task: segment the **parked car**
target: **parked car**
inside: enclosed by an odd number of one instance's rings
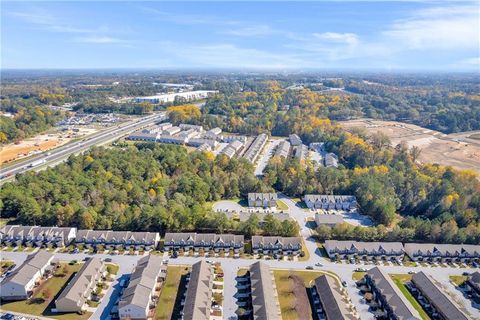
[[[315,264],[315,266],[319,267],[323,267],[323,264],[318,262],[318,263]]]
[[[342,285],[343,287],[347,287],[347,282],[346,281],[342,281]]]
[[[413,271],[409,271],[408,274],[415,274],[417,272]]]
[[[309,270],[313,270],[314,269],[313,266],[306,266],[306,269]]]
[[[366,272],[369,271],[365,268],[356,268],[355,271],[358,272]]]
[[[463,272],[462,275],[464,276],[468,276],[471,274],[468,272]]]

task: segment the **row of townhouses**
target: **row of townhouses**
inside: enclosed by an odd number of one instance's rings
[[[324,246],[328,256],[332,259],[370,259],[374,258],[401,261],[406,253],[413,261],[446,262],[471,262],[480,260],[480,245],[456,244],[430,244],[408,243],[404,245],[400,242],[368,242],[348,241],[326,240]]]
[[[273,208],[277,207],[277,203],[278,197],[276,193],[248,193],[248,206],[251,207]]]
[[[27,246],[40,246],[44,245],[54,247],[62,247],[72,242],[76,236],[76,228],[28,226],[14,225],[4,225],[0,230],[0,242],[5,245],[14,246],[26,245]]]
[[[190,274],[184,299],[183,300],[182,320],[209,320],[211,315],[213,282],[214,278],[214,272],[212,266],[203,260],[193,265]]]
[[[315,279],[311,292],[312,296],[313,309],[317,319],[327,319],[350,320],[356,319],[349,308],[352,305],[345,290],[341,287],[339,282],[331,276],[323,275]]]
[[[279,255],[296,256],[301,254],[302,250],[302,237],[288,237],[266,236],[252,236],[252,254],[275,255]]]
[[[209,251],[212,250],[216,252],[233,250],[236,253],[242,252],[244,247],[244,235],[222,234],[210,234],[188,233],[165,233],[164,250],[166,251],[183,249],[185,251],[193,250],[198,252],[201,249],[205,251]]]
[[[139,249],[151,250],[156,248],[160,239],[159,233],[147,232],[116,231],[107,230],[78,230],[75,242],[78,245],[83,245],[87,247],[91,247],[97,245],[103,245],[107,248],[112,249],[124,248],[128,249],[132,248]]]
[[[339,210],[353,210],[357,209],[358,204],[355,196],[351,195],[326,195],[312,194],[308,194],[304,196],[304,201],[306,205],[309,209]]]

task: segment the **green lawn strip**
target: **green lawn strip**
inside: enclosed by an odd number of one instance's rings
[[[65,276],[54,276],[50,278],[40,286],[35,294],[31,299],[27,300],[11,302],[3,302],[1,308],[4,310],[39,316],[43,316],[56,319],[65,320],[75,319],[84,320],[89,319],[92,313],[86,313],[82,315],[75,313],[61,314],[53,313],[49,310],[54,306],[54,300],[61,292],[68,282],[80,268],[81,264],[75,265],[67,265],[67,272]],[[57,270],[57,274],[62,273],[66,264],[61,264],[61,267]]]
[[[467,276],[457,275],[459,276],[451,276],[449,277],[451,282],[455,285],[457,286],[461,286],[467,279]]]
[[[111,263],[106,263],[106,267],[110,274],[115,275],[117,274],[119,269],[119,265]]]
[[[411,294],[405,285],[405,283],[411,281],[412,275],[404,274],[390,274],[390,276],[403,294],[412,305],[418,312],[423,320],[429,320],[430,318],[418,302]]]
[[[277,203],[277,210],[287,210],[290,208],[281,200],[277,200],[276,205]]]
[[[310,253],[306,245],[305,241],[303,237],[301,237],[302,243],[302,250],[304,253],[304,257],[298,256],[298,261],[308,261],[310,258]]]
[[[353,280],[358,281],[360,280],[365,276],[366,272],[353,272],[352,277]]]
[[[188,267],[182,266],[169,266],[167,270],[167,275],[164,286],[162,287],[160,295],[156,312],[156,319],[166,320],[170,320],[174,311],[174,307],[175,307],[182,276],[186,275],[189,271]]]

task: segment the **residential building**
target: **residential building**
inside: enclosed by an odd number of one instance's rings
[[[309,155],[309,151],[307,146],[302,144],[301,145],[297,145],[293,147],[292,155],[297,159],[300,161],[304,161],[308,159]]]
[[[265,236],[252,236],[252,250],[253,254],[276,255],[282,255],[295,256],[301,254],[302,250],[302,237],[287,237]]]
[[[249,162],[254,163],[263,148],[267,142],[268,138],[267,134],[261,133],[263,134],[258,135],[247,150],[243,156],[243,157],[249,161]]]
[[[372,292],[374,299],[384,311],[383,317],[386,319],[395,320],[420,320],[420,315],[408,301],[398,287],[387,273],[378,267],[375,267],[366,272],[365,279],[365,283]]]
[[[412,282],[423,298],[425,298],[433,309],[430,313],[435,315],[434,319],[449,320],[468,320],[469,318],[460,308],[451,297],[447,296],[439,286],[435,282],[432,278],[422,271],[412,275]]]
[[[110,249],[119,249],[123,248],[128,249],[133,248],[138,250],[139,249],[151,250],[156,248],[160,239],[159,233],[145,232],[117,231],[103,230],[78,230],[75,242],[78,245],[83,245],[88,247],[92,247],[102,245]]]
[[[160,131],[160,132],[167,129],[172,127],[173,125],[169,122],[165,122],[163,123],[159,123],[157,126],[157,127]]]
[[[197,251],[201,250],[208,251],[212,250],[216,252],[222,251],[226,252],[233,250],[235,254],[243,251],[244,245],[244,235],[222,234],[210,234],[188,233],[165,233],[164,248],[165,251],[182,249],[186,251],[191,250]]]
[[[319,213],[315,214],[315,221],[317,225],[317,226],[326,225],[330,227],[333,227],[344,222],[344,219],[342,215],[338,214],[317,214]]]
[[[152,96],[136,97],[132,100],[137,103],[148,102],[154,104],[163,104],[171,102],[174,102],[177,97],[182,98],[188,101],[198,100],[200,99],[204,99],[216,93],[218,91],[204,90],[197,90],[195,91],[191,91],[172,93],[161,94]]]
[[[10,274],[4,278],[0,284],[0,298],[3,300],[24,300],[30,297],[35,286],[41,277],[52,270],[51,264],[55,255],[43,250],[39,250],[39,251],[28,256],[21,266],[16,269]]]
[[[187,140],[187,145],[195,147],[199,147],[202,145],[207,145],[209,148],[214,149],[215,149],[218,144],[219,143],[215,140],[212,140],[200,138],[191,138]]]
[[[472,297],[478,301],[480,301],[480,272],[476,271],[468,276],[466,283],[467,288]]]
[[[105,274],[105,264],[98,258],[89,258],[83,265],[73,278],[69,282],[55,301],[55,307],[58,312],[80,312],[85,309],[87,300],[89,299],[92,292],[95,289],[98,282]]]
[[[282,157],[285,159],[287,159],[289,155],[291,147],[290,141],[289,143],[287,140],[280,142],[275,151],[275,153],[274,155],[278,157]]]
[[[322,142],[313,142],[309,144],[309,148],[314,151],[319,153],[322,154],[324,153],[324,143]]]
[[[29,246],[33,246],[62,247],[68,245],[76,238],[76,228],[62,227],[47,227],[33,226],[11,225],[5,225],[0,228],[0,240],[2,244],[16,246],[22,245]]]
[[[467,262],[480,261],[480,245],[452,244],[434,244],[412,243],[405,243],[405,253],[414,261],[448,262]]]
[[[156,142],[158,138],[161,135],[158,133],[150,133],[140,132],[136,132],[131,134],[125,139],[135,141],[145,141]]]
[[[276,193],[248,193],[248,206],[251,207],[276,208],[277,204],[278,197]]]
[[[222,136],[222,142],[227,143],[229,143],[235,141],[239,141],[243,144],[245,144],[247,141],[248,140],[246,136],[228,135],[226,136]]]
[[[399,261],[403,259],[404,253],[402,242],[367,242],[349,241],[325,240],[324,247],[328,255],[332,259],[376,259],[395,260]]]
[[[214,140],[216,140],[218,138],[222,131],[222,129],[218,127],[211,129],[205,133],[204,137],[207,139]]]
[[[180,127],[176,126],[171,126],[173,127],[169,127],[163,130],[161,134],[164,136],[172,136],[178,133],[182,130]]]
[[[296,134],[290,134],[289,137],[290,142],[292,146],[298,146],[302,145],[302,141],[300,137]]]
[[[324,157],[324,166],[327,167],[332,167],[337,168],[338,166],[338,157],[336,154],[332,153],[327,153]]]
[[[128,286],[123,293],[119,301],[118,308],[118,312],[120,319],[126,319],[130,320],[137,319],[147,319],[152,316],[158,300],[159,292],[163,286],[167,272],[167,266],[162,263],[162,257],[153,255],[149,255],[140,259],[130,277]]]
[[[167,135],[162,135],[164,134],[160,135],[159,136],[157,140],[157,141],[163,143],[172,144],[183,145],[189,141],[190,140],[186,137],[177,136]]]
[[[181,131],[181,132],[177,134],[177,138],[178,137],[186,138],[187,140],[187,141],[191,139],[199,136],[199,132],[197,130],[193,129],[187,129],[189,130]]]
[[[336,210],[353,210],[357,209],[358,204],[355,196],[351,195],[328,195],[310,194],[306,194],[303,199],[307,207],[311,209]]]
[[[203,127],[199,125],[187,124],[180,124],[179,127],[183,130],[192,130],[196,131],[200,133],[203,132]]]
[[[209,144],[205,143],[197,147],[197,151],[212,151],[212,147]]]
[[[318,319],[335,320],[351,320],[356,319],[348,307],[351,303],[348,298],[345,290],[340,285],[337,280],[330,276],[326,275],[323,275],[315,279],[314,286],[312,289],[312,295],[313,309],[316,314]]]
[[[250,281],[252,304],[253,320],[281,320],[281,313],[274,277],[268,266],[262,262],[256,262],[250,266]]]
[[[211,314],[212,292],[214,275],[212,266],[204,260],[202,260],[193,265],[186,291],[182,315],[182,319],[189,320],[209,320]]]

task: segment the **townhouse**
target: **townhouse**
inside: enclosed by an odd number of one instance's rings
[[[101,278],[105,275],[105,264],[98,258],[89,258],[83,265],[63,290],[59,296],[55,301],[55,306],[57,311],[66,313],[83,311],[87,307],[86,303],[90,298],[92,292]]]
[[[302,141],[300,137],[296,134],[290,134],[289,137],[290,142],[292,146],[298,146],[302,145]]]
[[[214,276],[212,266],[204,260],[202,260],[193,265],[191,270],[184,301],[182,315],[182,319],[189,320],[206,320],[210,319],[212,302],[212,292]]]
[[[153,315],[158,300],[159,292],[163,286],[167,272],[167,266],[162,264],[162,258],[154,255],[150,255],[140,259],[130,277],[128,286],[124,291],[119,301],[118,308],[118,312],[120,319],[147,319]]]
[[[331,259],[375,259],[394,260],[401,261],[404,256],[403,244],[399,242],[366,242],[350,241],[326,240],[324,246],[325,249],[328,255]]]
[[[33,226],[11,225],[4,225],[0,230],[0,240],[2,244],[10,246],[17,246],[21,245],[30,246],[34,246],[61,247],[66,246],[74,240],[76,236],[76,228],[60,227],[47,227]]]
[[[101,245],[108,249],[130,249],[132,248],[137,250],[142,249],[147,250],[151,250],[156,248],[160,239],[159,233],[145,232],[117,231],[103,230],[78,230],[75,242],[78,245],[82,245],[88,247],[94,247]]]
[[[276,193],[248,193],[248,206],[251,207],[273,208],[277,207],[277,203],[278,197]]]
[[[336,210],[355,210],[358,204],[355,196],[351,195],[328,195],[310,194],[306,194],[303,199],[306,205],[310,209]]]
[[[202,126],[201,125],[185,124],[181,124],[179,125],[180,129],[185,130],[194,130],[201,133],[204,130]]]
[[[480,272],[477,271],[469,275],[466,282],[465,283],[468,291],[472,296],[476,300],[480,301]]]
[[[304,161],[308,159],[309,155],[309,151],[307,146],[302,144],[303,145],[298,145],[293,147],[292,155],[298,160],[300,161]]]
[[[275,255],[273,256],[279,255],[296,256],[301,254],[302,250],[302,237],[287,237],[265,236],[252,236],[252,254]]]
[[[414,261],[444,262],[463,262],[467,263],[480,261],[480,245],[452,244],[432,244],[410,243],[405,243],[405,253]]]
[[[188,146],[199,147],[205,144],[209,146],[211,149],[215,149],[218,144],[219,143],[215,140],[206,139],[202,138],[189,138],[187,142]]]
[[[231,158],[243,147],[244,143],[238,140],[233,140],[219,153],[227,156],[227,157]]]
[[[274,155],[278,157],[282,157],[285,159],[287,159],[289,155],[291,147],[291,146],[290,142],[286,141],[287,140],[280,142],[275,151]]]
[[[138,141],[145,141],[156,142],[160,135],[158,132],[145,132],[141,131],[143,132],[136,132],[131,134],[126,138],[127,140]]]
[[[469,319],[454,301],[451,297],[447,296],[431,277],[422,272],[418,272],[412,276],[412,282],[416,288],[412,292],[427,311],[434,319],[449,320],[467,320]],[[418,289],[418,292],[414,291]]]
[[[356,319],[348,308],[351,303],[348,299],[344,290],[336,280],[330,276],[323,275],[315,279],[314,285],[311,290],[312,296],[313,310],[319,320],[323,318],[327,320],[350,320]]]
[[[337,168],[338,166],[338,157],[336,154],[332,153],[327,153],[324,157],[324,166],[326,167],[330,167]]]
[[[213,250],[214,252],[218,252],[222,251],[227,252],[233,249],[234,253],[242,253],[244,246],[244,235],[223,234],[219,234],[179,233],[165,233],[164,250],[166,251],[183,249],[185,251],[193,250],[197,252],[201,249],[205,251]]]
[[[243,156],[246,159],[251,163],[254,163],[263,148],[267,142],[268,138],[267,134],[261,133],[263,134],[258,135],[247,150]]]
[[[206,139],[215,140],[218,138],[222,131],[222,129],[218,127],[214,128],[213,128],[207,131],[204,136]]]
[[[52,260],[53,262],[54,255],[46,251],[40,250],[37,253],[29,255],[22,265],[13,271],[10,275],[6,276],[0,284],[0,298],[3,300],[24,300],[30,298],[37,283],[43,276],[53,271]]]
[[[268,265],[262,262],[256,262],[250,266],[250,282],[252,306],[253,319],[270,320],[281,320],[281,314],[276,287],[273,275]]]
[[[365,283],[372,292],[373,298],[383,310],[382,318],[394,320],[419,320],[420,316],[417,312],[405,297],[398,287],[387,273],[382,269],[376,267],[368,270],[364,278]]]

